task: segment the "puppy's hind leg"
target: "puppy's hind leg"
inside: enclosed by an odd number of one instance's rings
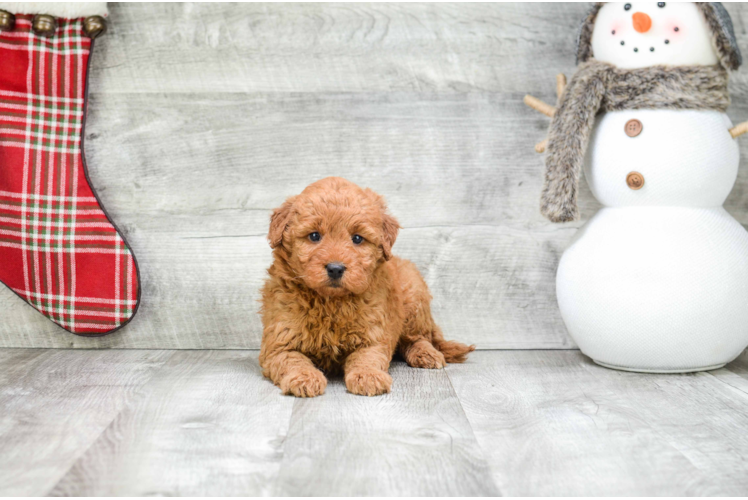
[[[468,353],[474,351],[476,346],[470,346],[457,342],[445,340],[441,330],[433,319],[430,308],[431,297],[426,284],[414,264],[407,261],[402,261],[399,267],[400,279],[409,284],[404,288],[404,303],[406,311],[406,318],[399,344],[399,351],[408,364],[413,367],[434,369],[443,368],[448,363],[460,363],[465,361]]]
[[[434,347],[430,342],[423,338],[409,344],[405,344],[401,343],[400,351],[399,351],[410,367],[434,369],[444,368],[447,362],[443,354]]]
[[[469,353],[475,350],[474,344],[469,346],[458,342],[445,340],[440,328],[433,323],[431,328],[420,330],[420,335],[416,334],[419,330],[412,330],[410,334],[401,338],[399,348],[399,352],[410,366],[420,368],[443,368],[448,363],[461,363],[465,361]]]

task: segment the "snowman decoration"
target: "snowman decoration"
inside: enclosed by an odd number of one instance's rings
[[[654,372],[684,372],[717,369],[737,357],[748,344],[748,232],[721,207],[736,181],[739,159],[738,136],[748,131],[748,123],[733,127],[725,112],[729,103],[727,70],[736,70],[742,61],[728,13],[720,3],[596,3],[580,28],[577,56],[579,67],[569,84],[561,74],[557,81],[558,104],[555,108],[527,95],[526,104],[552,117],[548,139],[535,147],[537,152],[546,152],[546,173],[540,211],[554,223],[578,219],[577,192],[582,170],[594,196],[604,206],[577,233],[560,260],[557,276],[557,297],[563,320],[580,349],[600,365],[623,370]]]

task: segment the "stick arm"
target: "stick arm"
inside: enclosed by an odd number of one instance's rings
[[[531,108],[549,117],[553,117],[555,113],[555,107],[548,104],[530,95],[526,95],[523,100],[526,105]]]
[[[555,115],[556,108],[530,95],[525,95],[523,102],[529,107],[551,118]],[[567,85],[567,77],[563,74],[558,74],[556,77],[556,86],[557,98],[560,99]],[[535,145],[534,149],[538,153],[544,153],[548,143],[548,139],[546,139]],[[748,121],[746,124],[748,132]]]
[[[734,139],[748,132],[748,121],[740,123],[730,129],[729,130],[729,131],[731,135]]]
[[[567,80],[566,76],[562,73],[561,73],[556,76],[557,90],[557,97],[560,101],[560,99],[567,85]]]

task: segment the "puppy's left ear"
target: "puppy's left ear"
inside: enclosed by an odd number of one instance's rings
[[[383,230],[382,247],[385,260],[390,260],[392,256],[392,248],[396,240],[400,227],[401,227],[396,219],[392,216],[385,212],[383,212]]]
[[[382,234],[381,247],[383,252],[383,256],[386,261],[392,259],[392,248],[396,241],[399,230],[401,227],[396,219],[388,213],[387,205],[385,199],[368,188],[364,191],[372,198],[374,203],[379,206],[382,218]]]
[[[279,207],[274,210],[272,214],[268,236],[268,242],[273,249],[281,245],[284,233],[293,213],[293,204],[296,198],[295,196],[289,198]]]

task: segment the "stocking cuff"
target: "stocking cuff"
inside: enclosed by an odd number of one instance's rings
[[[108,15],[107,2],[65,2],[59,3],[37,2],[0,2],[0,9],[15,14],[45,14],[61,18],[72,19],[97,15],[105,17]]]

